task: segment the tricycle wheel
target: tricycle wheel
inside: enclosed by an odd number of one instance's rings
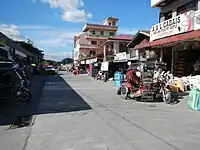
[[[124,99],[128,99],[129,95],[129,91],[127,87],[124,85],[121,87],[121,97]]]

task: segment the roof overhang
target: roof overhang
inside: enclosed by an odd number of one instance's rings
[[[172,36],[164,38],[150,42],[142,44],[136,45],[134,49],[143,49],[151,47],[166,46],[170,44],[174,44],[182,42],[195,41],[200,41],[200,30],[195,30],[197,31],[193,31],[182,34]]]
[[[113,39],[111,38],[105,41],[105,42],[100,45],[101,46],[103,46],[110,42],[116,42],[129,43],[131,41],[129,40],[116,39]]]
[[[137,39],[140,34],[144,35],[148,37],[150,37],[150,33],[146,33],[146,32],[139,30],[141,31],[138,31],[131,41],[129,43],[127,46],[127,47],[131,47],[129,46]]]
[[[99,24],[101,25],[97,24],[92,24],[86,23],[83,28],[82,31],[82,32],[86,32],[87,31],[91,28],[92,29],[105,30],[103,31],[107,30],[112,31],[117,31],[118,29],[118,27],[116,26],[103,25]]]
[[[155,8],[158,7],[158,8],[163,7],[173,2],[175,0],[151,0],[151,7]]]

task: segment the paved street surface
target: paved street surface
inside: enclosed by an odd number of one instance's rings
[[[9,101],[0,104],[0,149],[3,150],[23,150],[26,145],[29,134],[31,130],[31,127],[27,127],[14,129],[9,129],[12,124],[15,124],[18,117],[23,116],[36,114],[42,92],[42,91],[44,84],[44,77],[40,76],[34,76],[33,78],[32,76],[31,87],[32,99],[30,102],[26,103],[19,103],[7,102]]]
[[[162,103],[140,103],[133,101],[125,101],[115,94],[116,92],[112,82],[103,83],[103,82],[94,80],[86,75],[74,76],[64,73],[60,75],[62,77],[56,76],[47,77],[43,93],[34,126],[32,127],[30,135],[24,149],[31,150],[189,150],[199,150],[200,144],[200,126],[199,113],[188,109],[186,98],[181,100],[179,104],[173,105],[169,105]]]

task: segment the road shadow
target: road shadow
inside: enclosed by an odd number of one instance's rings
[[[31,101],[27,103],[23,103],[17,102],[13,100],[5,100],[0,103],[0,126],[10,125],[14,124],[19,117],[22,116],[23,116],[36,113],[40,98],[41,97],[44,84],[45,80],[45,77],[37,75],[33,77],[32,78],[30,82],[31,82],[31,88],[30,88],[32,95],[32,99]]]
[[[38,109],[37,114],[43,114],[56,113],[60,113],[76,111],[80,111],[87,110],[91,109],[91,108],[77,92],[61,77],[58,75],[54,75],[56,76],[48,76],[44,87],[44,90],[42,98],[40,102],[40,105]]]
[[[24,124],[19,121],[22,120],[28,120],[25,118],[31,118],[30,116],[45,114],[64,113],[76,111],[80,111],[92,109],[76,91],[59,75],[51,75],[47,76],[38,76],[33,78],[37,78],[32,81],[31,94],[32,92],[32,99],[30,102],[26,103],[19,103],[9,102],[1,103],[0,106],[0,126],[10,125],[13,126],[19,126],[15,124]]]

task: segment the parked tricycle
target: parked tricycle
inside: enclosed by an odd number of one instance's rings
[[[141,63],[137,65],[133,66],[130,66],[126,74],[126,78],[121,86],[118,91],[118,95],[119,93],[123,99],[133,98],[139,101],[156,101],[157,98],[161,98],[167,104],[172,102],[171,93],[169,89],[167,87],[167,83],[170,77],[169,76],[169,72],[166,72],[162,71],[165,65],[164,63],[152,62],[147,62],[145,63]]]

